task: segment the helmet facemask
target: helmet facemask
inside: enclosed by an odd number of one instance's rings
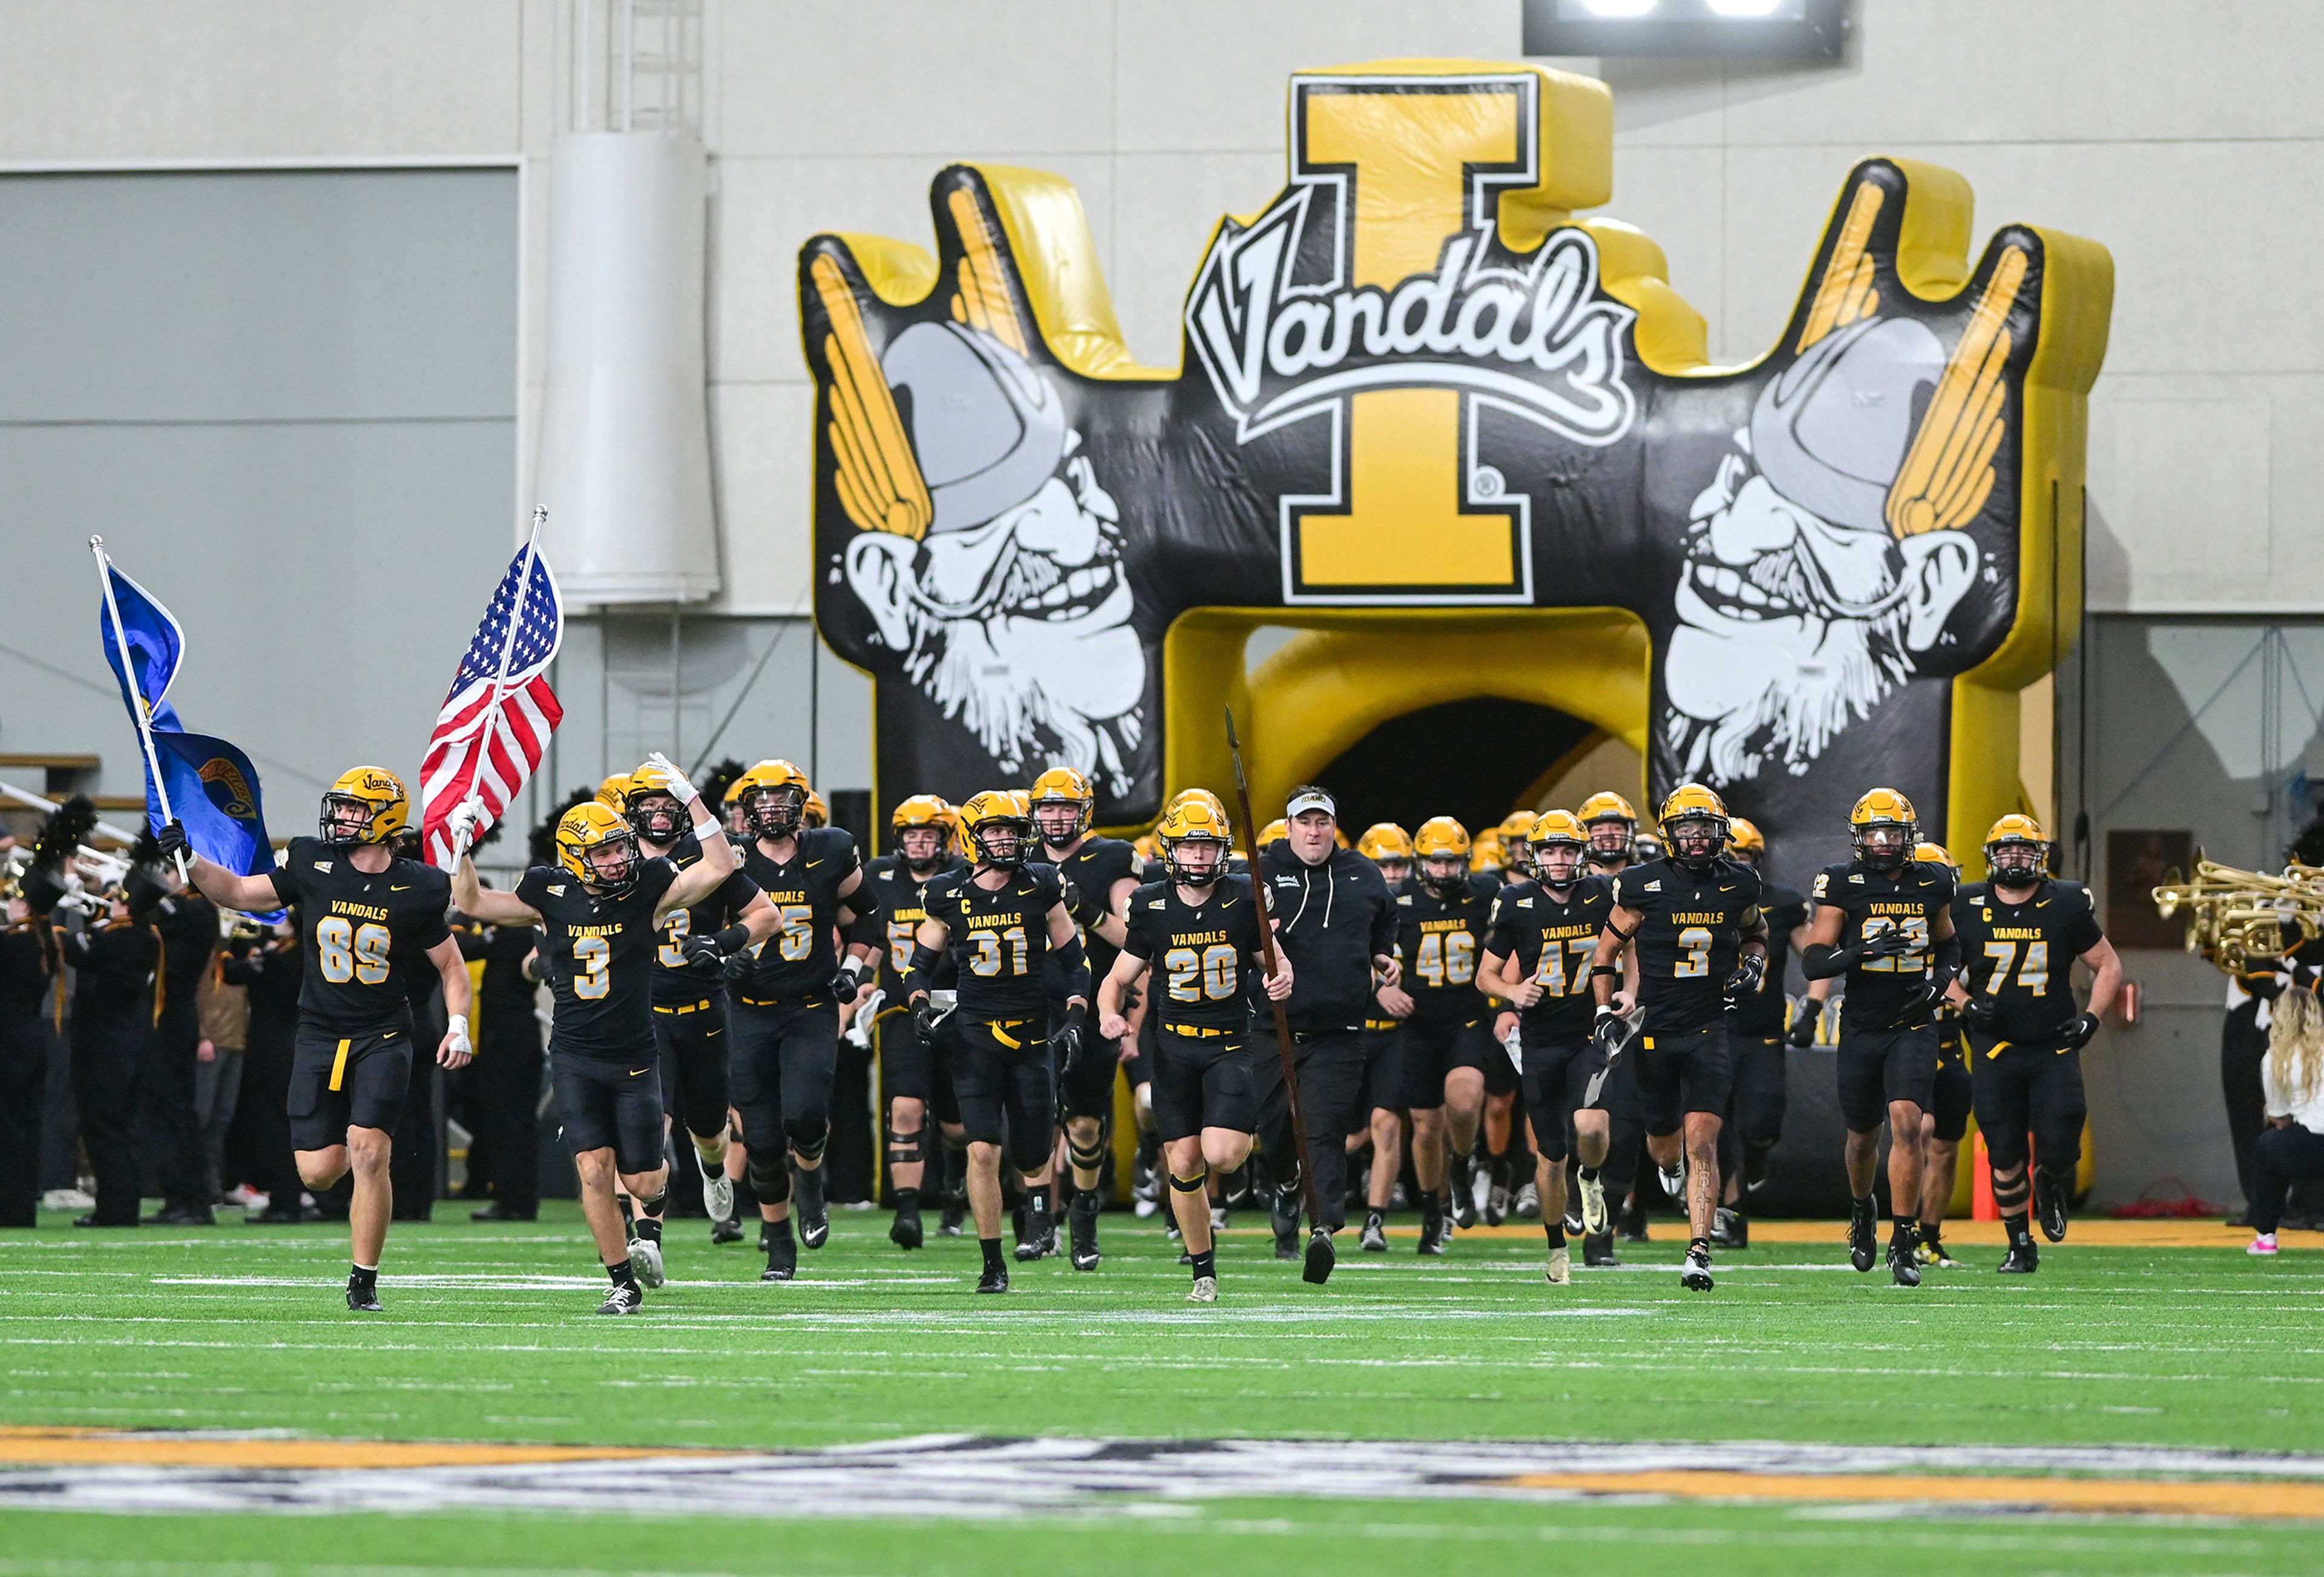
[[[619,895],[635,887],[641,862],[638,837],[633,828],[626,826],[580,850],[578,857],[586,873],[581,879],[585,885],[598,894]]]
[[[1430,893],[1441,899],[1448,899],[1458,895],[1468,886],[1470,875],[1468,862],[1455,853],[1431,853],[1422,857],[1419,862],[1422,883]]]
[[[671,845],[681,836],[688,822],[685,810],[673,794],[657,790],[635,796],[629,802],[627,818],[641,841],[661,845]]]
[[[993,817],[982,822],[974,828],[972,837],[980,862],[992,869],[1009,871],[1022,869],[1028,856],[1027,845],[1033,835],[1029,821],[1011,817]]]
[[[941,825],[913,825],[903,828],[898,835],[898,848],[905,865],[914,875],[925,875],[937,868],[944,857],[946,832]]]
[[[1909,861],[1912,850],[1918,842],[1916,829],[1908,824],[1895,822],[1876,822],[1858,829],[1853,840],[1858,860],[1870,870],[1886,872],[1899,871]]]
[[[1726,830],[1720,819],[1708,815],[1688,815],[1674,819],[1665,829],[1671,859],[1683,869],[1698,873],[1708,871],[1724,846]]]
[[[1627,860],[1630,857],[1633,824],[1616,818],[1604,818],[1588,823],[1587,829],[1591,853],[1598,856]]]
[[[2047,852],[2045,846],[2028,840],[2014,839],[1987,845],[1986,853],[1989,874],[1996,884],[2015,887],[2031,887],[2041,881]]]
[[[1086,803],[1065,798],[1050,798],[1037,802],[1032,807],[1032,817],[1044,844],[1051,847],[1063,848],[1072,844],[1087,827],[1093,808]]]
[[[754,788],[744,796],[749,825],[757,836],[772,842],[797,836],[802,826],[806,793],[796,785],[787,784]]]
[[[318,823],[319,840],[330,845],[345,847],[383,842],[383,838],[374,835],[374,825],[383,807],[355,795],[330,792],[323,795]]]
[[[1227,861],[1227,844],[1206,833],[1168,840],[1165,845],[1165,860],[1174,883],[1206,890],[1224,873]],[[1206,860],[1190,861],[1187,856],[1199,851],[1208,852]]]
[[[1581,878],[1586,846],[1568,842],[1545,842],[1536,849],[1533,856],[1538,880],[1545,885],[1555,889],[1570,888]]]

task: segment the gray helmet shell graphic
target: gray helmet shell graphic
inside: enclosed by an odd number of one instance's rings
[[[1762,474],[1782,496],[1833,524],[1884,532],[1886,499],[1947,362],[1936,335],[1916,319],[1891,317],[1854,324],[1822,339],[1758,395],[1749,423],[1752,457]]]
[[[910,437],[934,505],[934,531],[961,530],[981,525],[1032,497],[1056,471],[1065,449],[1067,426],[1060,401],[1052,386],[1027,360],[989,335],[952,323],[919,323],[899,334],[881,359],[881,372],[907,409]]]

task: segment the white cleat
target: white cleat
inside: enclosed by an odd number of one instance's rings
[[[1535,1220],[1540,1217],[1540,1205],[1536,1185],[1527,1181],[1516,1193],[1512,1206],[1513,1213],[1521,1219]]]
[[[1554,1286],[1566,1286],[1572,1283],[1570,1251],[1563,1246],[1550,1251],[1545,1273],[1548,1284]]]
[[[1585,1232],[1590,1235],[1600,1235],[1609,1231],[1609,1221],[1602,1178],[1578,1178],[1582,1218]]]
[[[661,1245],[644,1239],[632,1239],[628,1245],[632,1269],[641,1286],[650,1289],[659,1289],[667,1283]]]
[[[726,1220],[733,1216],[733,1189],[732,1181],[724,1174],[723,1156],[719,1161],[704,1163],[704,1197],[706,1213],[714,1222]]]
[[[1215,1304],[1218,1298],[1217,1282],[1215,1277],[1194,1277],[1186,1300],[1191,1304]]]
[[[1672,1202],[1683,1204],[1686,1199],[1685,1187],[1685,1160],[1683,1154],[1676,1164],[1670,1167],[1656,1167],[1663,1190]]]

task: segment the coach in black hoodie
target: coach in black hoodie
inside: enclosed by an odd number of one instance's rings
[[[1285,809],[1290,834],[1260,851],[1260,872],[1278,939],[1292,965],[1296,985],[1285,1010],[1294,1045],[1303,1120],[1324,1231],[1343,1226],[1346,1184],[1345,1140],[1355,1122],[1364,1065],[1360,1034],[1376,988],[1397,982],[1397,918],[1394,899],[1377,867],[1361,854],[1336,845],[1336,803],[1326,790],[1310,786],[1295,789]],[[1258,1134],[1278,1181],[1272,1215],[1278,1259],[1295,1259],[1299,1194],[1295,1147],[1271,1013],[1255,997],[1250,1069],[1259,1107]]]

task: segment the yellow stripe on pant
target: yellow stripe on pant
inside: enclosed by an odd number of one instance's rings
[[[331,1092],[337,1092],[342,1089],[344,1074],[352,1041],[346,1038],[338,1041],[328,1087]]]

